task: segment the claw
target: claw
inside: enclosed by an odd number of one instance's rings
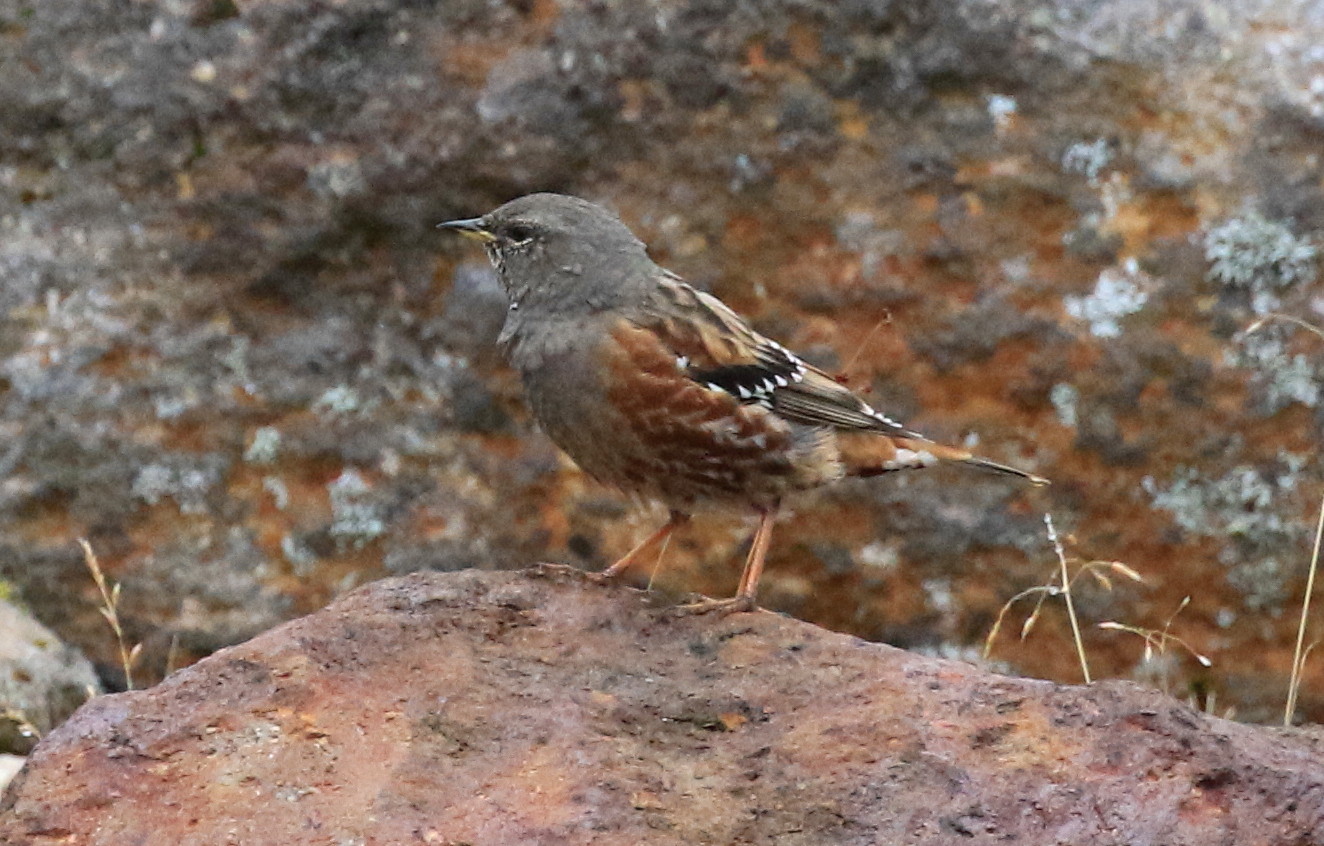
[[[753,596],[747,595],[737,595],[726,599],[716,599],[708,598],[692,603],[673,607],[670,612],[678,616],[688,616],[712,613],[724,615],[728,614],[753,611],[757,608]]]

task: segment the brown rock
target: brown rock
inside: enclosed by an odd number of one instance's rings
[[[76,708],[101,691],[101,685],[87,659],[76,649],[67,645],[23,609],[0,597],[0,753],[26,754],[35,743],[35,738],[66,719]],[[5,768],[0,766],[0,780]]]
[[[966,664],[928,658],[840,635],[769,613],[694,618],[651,607],[636,591],[593,586],[577,571],[545,566],[527,573],[420,574],[374,583],[320,611],[205,659],[150,690],[98,697],[42,742],[0,806],[0,841],[9,844],[522,844],[526,843],[677,844],[995,843],[1144,844],[1306,844],[1324,841],[1324,746],[1303,735],[1239,725],[1194,711],[1164,696],[1121,681],[1075,688],[993,675]]]
[[[1124,560],[1148,579],[1110,592],[1078,579],[1083,617],[1160,630],[1186,595],[1192,599],[1171,630],[1215,661],[1147,660],[1139,637],[1084,627],[1097,676],[1149,678],[1257,721],[1281,719],[1318,497],[1324,429],[1324,349],[1312,334],[1281,322],[1241,335],[1268,308],[1316,322],[1324,227],[1323,21],[1314,3],[1253,0],[944,0],[652,0],[646,4],[561,0],[40,1],[0,7],[0,575],[43,623],[84,652],[112,685],[125,683],[74,537],[87,537],[124,593],[120,615],[144,681],[323,605],[347,586],[407,570],[547,560],[603,567],[664,519],[636,516],[555,456],[489,342],[504,305],[480,254],[432,228],[438,220],[476,214],[525,191],[558,188],[614,206],[666,265],[721,296],[771,334],[849,380],[892,416],[944,441],[978,436],[980,452],[1052,477],[1053,487],[1028,495],[994,478],[948,473],[875,480],[796,498],[779,526],[761,596],[767,606],[870,639],[947,654],[978,649],[1003,603],[1057,571],[1040,519],[1051,510],[1079,560]],[[701,520],[671,547],[663,584],[717,595],[734,593],[743,536],[730,522]],[[1064,619],[1052,613],[1025,645],[1000,641],[995,655],[1023,674],[1076,679]],[[1308,661],[1297,718],[1324,723],[1324,662]]]

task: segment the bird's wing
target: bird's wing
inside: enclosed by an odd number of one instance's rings
[[[663,273],[654,295],[632,322],[653,333],[676,354],[676,365],[686,376],[712,390],[722,391],[745,403],[764,405],[785,419],[804,424],[916,437],[922,437],[873,408],[828,374],[812,366],[781,345],[753,330],[744,320],[718,299],[691,287],[670,273]]]

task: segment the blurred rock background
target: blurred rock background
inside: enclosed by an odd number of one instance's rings
[[[1267,314],[1324,323],[1318,281],[1324,237],[1324,5],[1253,0],[943,0],[658,0],[630,3],[541,0],[115,0],[0,0],[0,580],[44,624],[87,654],[110,687],[125,683],[75,537],[87,536],[122,593],[120,613],[132,642],[141,642],[140,683],[383,575],[425,568],[520,567],[543,558],[600,568],[664,518],[585,481],[529,423],[517,384],[491,347],[505,304],[481,254],[432,226],[536,189],[573,192],[614,207],[670,266],[919,429],[1052,477],[1052,488],[1030,492],[992,476],[948,471],[847,484],[796,500],[776,536],[762,598],[767,606],[858,636],[936,653],[976,658],[1004,602],[1056,571],[1041,516],[1051,510],[1075,560],[1123,560],[1146,582],[1080,580],[1075,593],[1095,677],[1135,677],[1250,721],[1281,714],[1318,501],[1323,339]],[[672,545],[658,585],[721,595],[733,591],[749,525],[713,514]],[[1064,615],[1053,601],[1024,644],[1015,639],[1029,604],[1014,609],[992,653],[1010,671],[1067,681],[1080,678]],[[1147,661],[1140,637],[1093,628],[1101,620],[1160,630],[1189,595],[1169,629],[1214,661],[1209,669],[1175,646]],[[1299,717],[1324,721],[1324,661],[1308,663]]]

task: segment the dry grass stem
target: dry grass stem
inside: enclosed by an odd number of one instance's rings
[[[1063,594],[1070,601],[1069,595],[1080,578],[1088,576],[1105,589],[1112,590],[1114,576],[1143,584],[1144,578],[1131,567],[1119,561],[1096,560],[1084,561],[1067,557],[1050,516],[1045,514],[1045,523],[1058,560],[1046,583],[1023,590],[1004,603],[985,639],[983,657],[987,659],[1012,607],[1027,597],[1035,596],[1036,600],[1030,613],[1021,626],[1020,639],[1024,640],[1032,631],[1040,618],[1045,601]],[[1072,619],[1077,652],[1087,683],[1090,676],[1073,604],[1069,604],[1068,612]],[[1065,579],[1065,590],[1061,583]],[[1074,574],[1068,573],[1074,567]]]
[[[1290,726],[1295,712],[1305,661],[1314,644],[1309,648],[1304,648],[1311,603],[1321,550],[1321,540],[1324,535],[1324,500],[1322,498],[1319,513],[1314,542],[1300,618],[1289,683],[1289,687],[1284,716],[1284,726]]]
[[[877,332],[884,326],[892,322],[892,316],[890,312],[886,312],[871,328],[857,346],[856,350],[841,368],[841,373],[846,374],[850,373],[852,368],[863,352],[872,341]]]
[[[1305,638],[1308,625],[1311,602],[1321,549],[1321,538],[1324,534],[1324,501],[1321,502],[1311,560],[1308,571],[1306,590],[1303,601],[1289,682],[1289,687],[1284,713],[1284,726],[1290,726],[1295,712],[1306,658],[1312,649],[1305,647]],[[1286,322],[1324,339],[1324,329],[1298,317],[1278,312],[1270,312],[1252,323],[1242,334],[1243,338],[1259,330],[1272,321]]]
[[[1311,332],[1324,339],[1324,330],[1302,319],[1283,313],[1271,312],[1258,319],[1243,331],[1242,337],[1249,336],[1262,328],[1267,324],[1276,320],[1290,323]]]
[[[177,667],[177,663],[179,651],[179,633],[173,633],[171,637],[167,652],[164,672],[164,676],[169,676]]]
[[[666,553],[673,534],[668,534],[663,540],[661,548],[659,551],[655,564],[650,574],[646,589],[651,592],[653,589],[655,580],[661,568]]]
[[[1049,539],[1052,544],[1060,565],[1060,577],[1064,586],[1063,594],[1072,631],[1074,643],[1085,683],[1089,685],[1092,681],[1078,621],[1071,593],[1071,583],[1066,556],[1050,513],[1044,513],[1044,521]]]
[[[1134,626],[1114,621],[1107,621],[1097,624],[1100,629],[1125,632],[1141,637],[1145,641],[1144,662],[1151,662],[1155,654],[1164,655],[1169,644],[1176,644],[1182,647],[1204,667],[1212,666],[1211,660],[1191,647],[1185,640],[1170,632],[1171,625],[1177,616],[1190,603],[1190,596],[1186,596],[1165,623],[1164,628],[1157,630]]]
[[[1191,708],[1202,713],[1218,716],[1227,720],[1234,720],[1237,712],[1236,707],[1232,705],[1223,708],[1221,713],[1218,709],[1217,691],[1210,689],[1202,698],[1194,693],[1188,694],[1186,701]]]
[[[1022,591],[1014,596],[1003,605],[991,629],[986,637],[982,656],[986,661],[990,656],[993,644],[1000,632],[1006,616],[1014,604],[1028,596],[1037,594],[1051,596],[1056,595],[1061,589],[1053,585],[1039,585]],[[1031,614],[1022,626],[1021,639],[1026,637],[1029,629],[1032,625],[1032,620],[1036,618],[1042,602],[1042,597]]]
[[[119,583],[110,584],[105,577],[94,552],[86,539],[79,538],[78,541],[83,551],[85,563],[100,593],[102,602],[98,610],[106,620],[116,639],[121,665],[125,675],[126,688],[130,690],[134,689],[132,670],[141,652],[142,643],[128,647],[118,616],[118,605],[121,587]]]

